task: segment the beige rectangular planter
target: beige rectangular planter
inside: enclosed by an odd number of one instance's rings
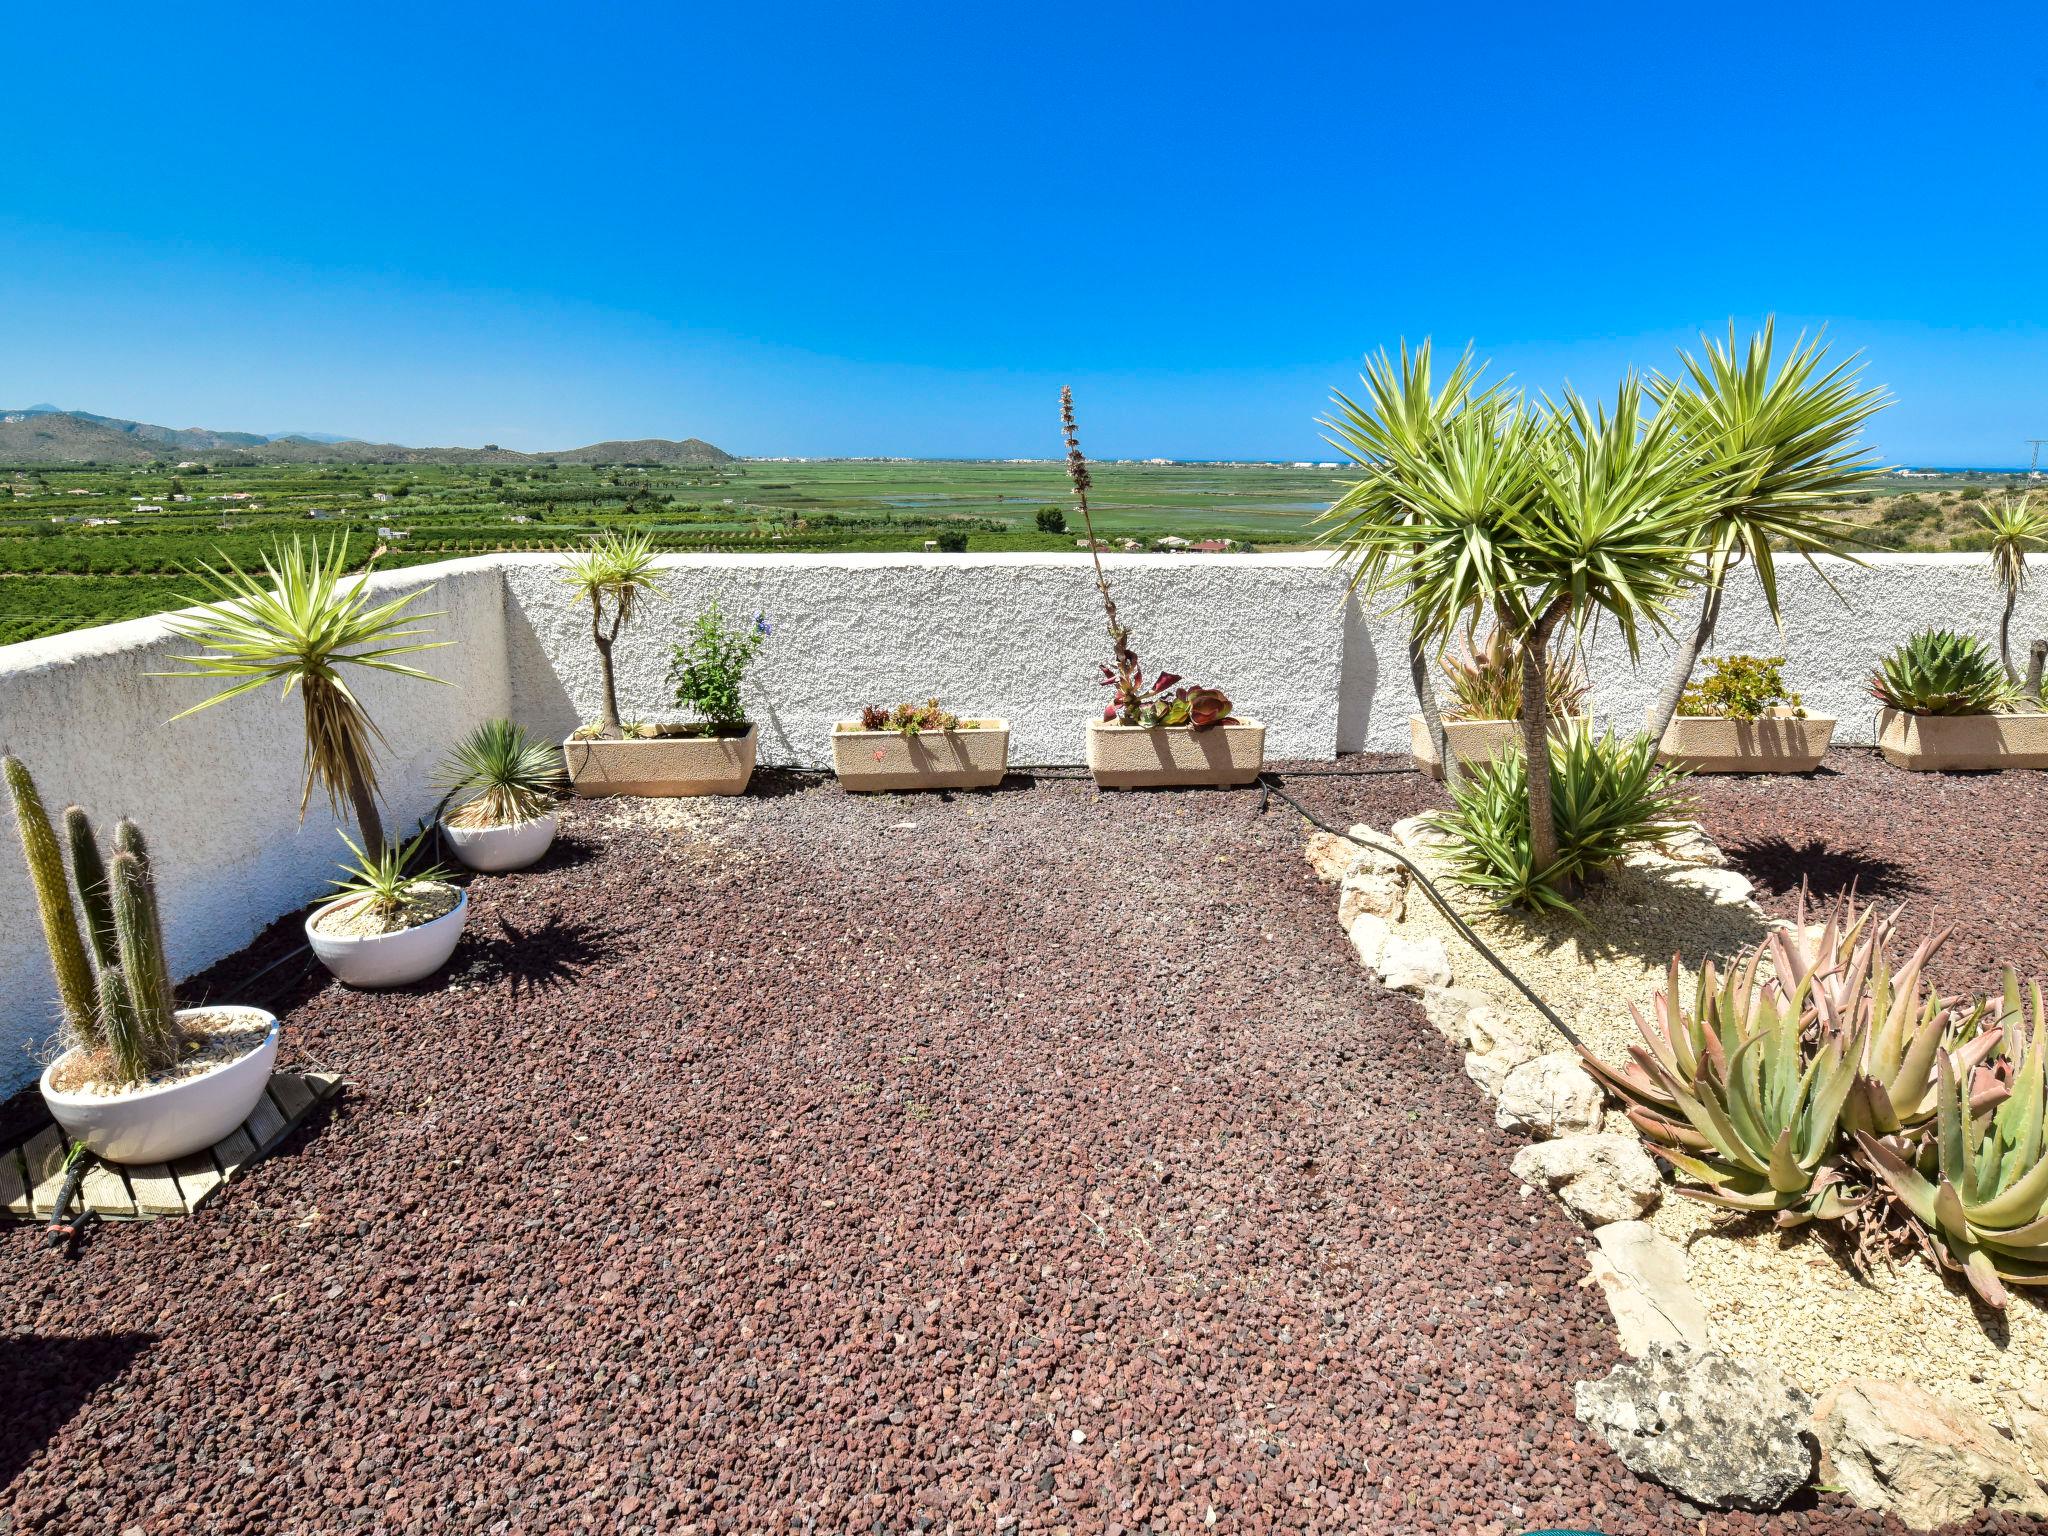
[[[1830,743],[1836,722],[1832,717],[1770,714],[1750,722],[1714,717],[1673,717],[1659,744],[1659,758],[1666,763],[1697,773],[1808,773],[1818,767]]]
[[[1521,721],[1468,720],[1444,722],[1448,750],[1460,764],[1481,764],[1494,758],[1507,748],[1522,745]],[[1437,759],[1426,723],[1420,714],[1412,714],[1410,718],[1411,752],[1417,768],[1433,779],[1443,779],[1442,765]],[[1553,732],[1570,722],[1553,721]]]
[[[837,776],[848,791],[908,791],[990,787],[999,783],[1006,772],[1010,731],[1006,720],[984,719],[969,723],[973,727],[949,731],[921,731],[913,735],[887,730],[864,730],[852,722],[840,723],[832,734],[833,767]]]
[[[1914,771],[1948,771],[2017,768],[2048,769],[2048,713],[1947,716],[1918,715],[1886,708],[1879,713],[1878,745],[1884,757],[1895,766]]]
[[[1087,739],[1087,763],[1097,783],[1103,787],[1230,786],[1252,783],[1263,766],[1264,725],[1251,719],[1197,730],[1186,726],[1144,728],[1097,720],[1090,722]]]
[[[742,736],[716,737],[674,735],[610,740],[569,738],[562,746],[574,794],[583,797],[621,796],[664,797],[743,794],[755,766],[759,727],[750,723]]]

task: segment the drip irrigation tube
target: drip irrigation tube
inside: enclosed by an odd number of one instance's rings
[[[1469,946],[1473,948],[1521,994],[1566,1040],[1583,1051],[1585,1047],[1576,1032],[1497,954],[1462,919],[1419,866],[1399,849],[1384,843],[1374,843],[1375,850],[1395,859],[1410,873],[1430,901]],[[1355,843],[1349,832],[1333,826],[1306,808],[1277,782],[1278,775],[1262,771],[1257,779],[1262,791],[1260,810],[1262,814],[1269,808],[1271,799],[1277,796],[1317,829]],[[1362,776],[1355,771],[1345,774],[1310,774],[1314,777]]]

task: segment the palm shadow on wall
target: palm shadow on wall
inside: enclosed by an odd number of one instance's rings
[[[0,1488],[10,1484],[34,1454],[84,1409],[91,1396],[123,1374],[130,1363],[157,1340],[154,1335],[138,1332],[80,1336],[10,1336],[0,1343],[0,1398],[9,1406],[0,1419]]]

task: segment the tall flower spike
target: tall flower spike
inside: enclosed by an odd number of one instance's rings
[[[1093,528],[1088,493],[1092,483],[1088,465],[1080,447],[1070,386],[1061,386],[1061,426],[1067,449],[1067,470],[1088,539],[1097,585],[1105,611],[1114,656],[1118,703],[1109,713],[1126,724],[1138,724],[1141,689],[1137,658],[1128,641],[1128,630],[1120,623],[1100,556],[1100,547]]]

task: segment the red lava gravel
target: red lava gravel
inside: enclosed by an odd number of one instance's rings
[[[979,797],[855,799],[826,784],[765,775],[744,803],[699,806],[703,830],[620,829],[583,807],[542,867],[475,881],[473,926],[442,985],[374,996],[308,979],[287,992],[287,1057],[345,1072],[346,1099],[199,1218],[99,1228],[69,1264],[9,1227],[0,1533],[320,1532],[1507,1531],[1561,1525],[1630,1533],[1885,1530],[1832,1495],[1777,1517],[1706,1515],[1636,1478],[1574,1422],[1570,1389],[1617,1359],[1611,1323],[1585,1278],[1585,1237],[1557,1204],[1524,1197],[1507,1169],[1516,1148],[1415,1006],[1368,983],[1303,860],[1300,820],[1251,791],[1098,796],[1083,779],[1043,777]],[[1713,829],[1846,838],[1859,801],[1900,814],[1896,789],[1849,765],[1840,781],[1708,792]],[[1434,793],[1411,774],[1290,781],[1340,818],[1387,823]],[[2025,843],[2006,790],[1940,786],[2003,836],[1972,862],[2027,890],[2002,862]],[[209,985],[285,953],[283,926]],[[1959,854],[1972,834],[1954,809],[1932,817]]]

